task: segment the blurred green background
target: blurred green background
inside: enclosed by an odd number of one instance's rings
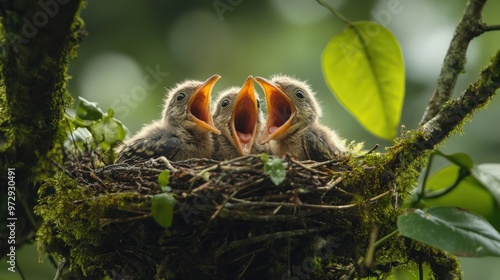
[[[231,85],[241,85],[248,75],[269,76],[276,73],[290,74],[309,81],[318,94],[324,113],[322,122],[335,129],[348,141],[365,142],[368,148],[378,143],[381,151],[392,143],[371,137],[337,101],[328,89],[324,81],[320,65],[322,51],[332,36],[342,31],[345,25],[313,0],[258,0],[172,1],[127,1],[111,0],[106,1],[89,1],[82,15],[89,33],[80,46],[77,58],[71,61],[70,73],[72,77],[69,88],[74,97],[82,96],[88,100],[98,102],[103,109],[114,108],[116,116],[134,133],[144,124],[159,117],[165,89],[184,79],[203,80],[216,73],[222,76],[215,88],[215,93]],[[456,24],[462,14],[466,1],[414,1],[410,0],[356,1],[334,0],[328,1],[351,21],[372,19],[386,26],[398,37],[404,56],[406,71],[406,94],[401,124],[410,129],[417,127],[435,84],[443,59]],[[471,155],[475,163],[500,162],[500,130],[497,123],[500,119],[500,99],[495,97],[486,110],[478,111],[472,120],[464,126],[463,133],[452,136],[442,149],[446,153],[465,152]],[[474,80],[491,55],[500,47],[500,32],[489,32],[473,40],[468,50],[466,70],[460,77],[456,89],[455,96]],[[53,279],[55,271],[46,259],[42,265],[38,263],[38,254],[33,246],[26,246],[17,252],[19,264],[27,279]],[[497,279],[500,274],[500,258],[461,259],[466,279]],[[484,8],[484,21],[490,24],[499,24],[500,1],[489,1]],[[7,271],[6,262],[1,262],[0,279],[21,279]]]

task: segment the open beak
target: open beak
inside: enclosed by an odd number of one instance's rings
[[[292,101],[282,90],[282,89],[267,79],[260,77],[256,77],[255,80],[263,89],[266,97],[267,109],[267,119],[265,127],[258,143],[264,144],[273,139],[279,139],[287,131],[291,124],[296,111],[296,108]]]
[[[214,125],[212,117],[210,112],[211,94],[213,88],[215,84],[220,78],[221,76],[216,74],[208,79],[201,85],[199,87],[189,100],[188,105],[188,114],[191,114],[193,117],[193,121],[201,128],[205,130],[210,131],[217,134],[221,133]]]
[[[257,130],[257,123],[259,111],[253,82],[253,77],[249,75],[238,94],[233,107],[233,110],[230,122],[232,132],[232,136],[236,144],[238,152],[242,155],[247,155],[251,153],[251,149],[255,139]]]

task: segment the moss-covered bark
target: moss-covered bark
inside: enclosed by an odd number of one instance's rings
[[[74,54],[82,33],[83,24],[78,15],[82,0],[14,1],[2,0],[0,4],[2,51],[1,69],[0,116],[0,171],[0,181],[7,182],[7,168],[15,168],[15,181],[17,189],[16,203],[17,231],[16,239],[18,248],[27,240],[33,237],[36,227],[32,212],[36,199],[37,184],[55,168],[47,154],[63,139],[65,133],[62,124],[64,109],[71,104],[71,98],[66,89],[68,59]],[[7,243],[1,242],[0,252],[4,255]],[[2,206],[8,199],[2,199]],[[60,158],[55,152],[55,159]]]

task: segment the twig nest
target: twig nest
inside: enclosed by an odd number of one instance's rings
[[[384,185],[382,181],[391,176],[381,175],[374,164],[382,158],[378,155],[369,155],[361,160],[348,156],[324,162],[300,161],[287,157],[280,159],[286,174],[278,185],[266,166],[267,158],[256,154],[222,162],[205,159],[196,159],[174,162],[161,158],[135,165],[119,164],[95,168],[93,160],[71,161],[66,171],[43,186],[40,191],[41,202],[36,211],[46,220],[38,236],[42,250],[68,260],[72,269],[93,277],[109,276],[113,278],[138,277],[145,279],[285,279],[307,275],[313,279],[351,279],[356,276],[379,275],[390,272],[395,266],[406,264],[413,259],[404,254],[407,245],[401,237],[383,246],[376,253],[377,262],[365,264],[361,261],[370,242],[370,235],[381,236],[394,230],[396,218],[400,211],[395,203],[397,187]],[[167,229],[159,225],[151,215],[152,197],[163,193],[171,195],[176,200],[171,226]],[[169,171],[168,187],[159,185],[158,177],[165,170]]]

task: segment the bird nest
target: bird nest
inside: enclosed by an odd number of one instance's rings
[[[380,172],[376,165],[383,158],[378,155],[367,155],[363,158],[344,157],[324,162],[298,161],[290,157],[280,159],[286,175],[283,182],[276,184],[266,168],[266,159],[256,154],[221,162],[207,159],[194,159],[172,162],[162,158],[134,165],[116,164],[97,167],[95,156],[68,162],[65,171],[47,182],[40,190],[40,203],[35,211],[46,221],[37,234],[41,250],[56,256],[59,261],[68,261],[72,273],[81,273],[91,278],[108,276],[113,279],[349,279],[358,277],[386,275],[397,266],[428,261],[430,257],[441,253],[399,237],[394,237],[374,250],[369,250],[377,238],[396,230],[395,220],[400,212],[396,198],[402,194],[396,185],[383,182],[394,178]],[[172,224],[167,230],[154,220],[151,213],[151,203],[153,196],[166,192],[176,199]],[[167,169],[170,175],[167,189],[161,187],[157,177]]]

